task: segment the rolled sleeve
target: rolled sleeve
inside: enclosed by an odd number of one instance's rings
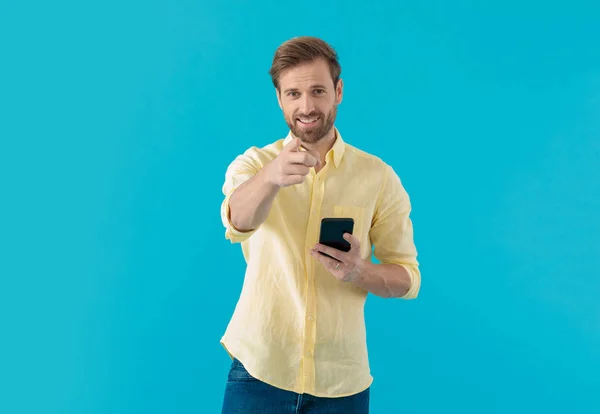
[[[221,219],[225,229],[225,238],[233,243],[238,243],[247,240],[251,235],[255,233],[257,229],[246,231],[241,231],[235,228],[231,221],[229,201],[232,195],[237,188],[256,174],[260,169],[256,159],[251,156],[255,151],[253,147],[243,154],[238,156],[228,167],[225,176],[225,181],[222,188],[223,193],[225,197],[221,205]]]
[[[420,289],[421,281],[421,276],[417,259],[417,250],[414,242],[413,227],[410,217],[411,203],[408,194],[404,188],[399,177],[390,166],[386,166],[385,179],[380,193],[372,226],[370,232],[371,241],[374,246],[374,256],[383,264],[395,264],[403,267],[408,271],[411,281],[410,287],[406,294],[399,298],[408,299],[413,299],[417,297]]]
[[[420,288],[421,277],[418,265],[413,265],[401,264],[401,266],[405,268],[408,272],[411,280],[411,284],[409,289],[405,295],[398,297],[404,299],[413,299],[417,298]]]

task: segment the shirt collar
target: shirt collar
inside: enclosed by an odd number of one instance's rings
[[[334,126],[334,130],[336,137],[334,144],[331,149],[328,153],[326,157],[328,160],[332,155],[334,163],[336,168],[339,167],[344,154],[346,145],[342,138],[341,134],[340,134],[338,129]],[[293,138],[291,131],[290,131],[284,141],[283,146],[287,145]]]

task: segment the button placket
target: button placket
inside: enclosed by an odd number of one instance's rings
[[[314,364],[316,327],[315,320],[316,303],[315,280],[315,268],[316,264],[310,253],[311,249],[318,240],[318,233],[320,226],[320,214],[323,198],[323,181],[321,175],[316,175],[312,180],[311,202],[310,206],[311,212],[309,216],[306,238],[306,281],[305,310],[303,354],[303,371],[302,375],[303,381],[302,387],[307,393],[314,389],[314,382],[315,368]]]

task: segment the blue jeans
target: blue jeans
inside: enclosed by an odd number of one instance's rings
[[[239,360],[234,359],[229,372],[226,385],[222,409],[222,414],[339,414],[368,414],[369,410],[370,388],[357,394],[345,397],[333,398],[316,397],[308,394],[300,394],[280,389],[265,383],[251,376]]]

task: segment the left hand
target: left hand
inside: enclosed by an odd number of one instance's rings
[[[327,246],[317,243],[311,251],[311,255],[317,259],[336,279],[346,282],[353,282],[359,277],[363,260],[360,251],[360,242],[358,238],[351,234],[345,233],[343,237],[349,242],[351,246],[350,250],[346,252]],[[324,256],[321,252],[332,257]]]

